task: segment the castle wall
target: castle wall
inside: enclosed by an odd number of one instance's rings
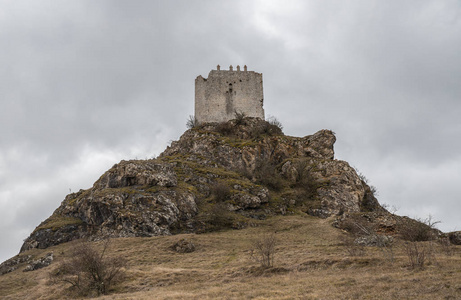
[[[235,111],[244,113],[246,116],[264,119],[263,97],[262,74],[253,71],[241,70],[238,66],[236,71],[232,70],[220,70],[218,66],[218,70],[211,70],[206,80],[203,76],[198,76],[195,81],[195,117],[198,122],[221,122],[235,119]]]

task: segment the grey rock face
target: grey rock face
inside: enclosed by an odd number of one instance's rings
[[[153,236],[170,234],[170,226],[174,223],[189,219],[197,213],[197,207],[194,194],[184,190],[174,188],[177,184],[176,175],[171,165],[149,160],[147,161],[123,161],[110,169],[95,183],[91,189],[68,195],[51,217],[38,226],[36,230],[25,241],[21,249],[23,251],[33,248],[46,248],[53,245],[84,237],[95,239],[106,237]]]
[[[172,187],[177,185],[177,179],[173,169],[170,165],[160,163],[150,160],[152,161],[122,161],[107,172],[95,183],[94,188],[101,190],[107,188],[118,188],[130,186],[148,185],[149,186],[161,186]]]

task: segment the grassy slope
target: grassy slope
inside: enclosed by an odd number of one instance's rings
[[[271,298],[284,299],[421,299],[461,299],[461,247],[456,247],[454,256],[446,256],[439,250],[436,257],[437,263],[429,264],[424,270],[416,271],[406,268],[407,260],[401,244],[396,247],[397,260],[392,265],[379,249],[369,247],[364,257],[349,257],[339,238],[343,233],[331,226],[328,221],[308,216],[281,216],[262,221],[258,227],[195,235],[182,235],[148,238],[124,238],[114,239],[111,247],[113,255],[123,255],[129,260],[128,279],[116,287],[113,293],[100,299],[240,299],[244,298],[261,299]],[[48,277],[49,272],[70,252],[73,242],[42,250],[34,249],[25,253],[39,257],[53,250],[56,260],[51,266],[32,272],[21,272],[25,265],[13,272],[0,277],[0,299],[65,299],[66,286],[62,284],[50,284]],[[249,251],[253,240],[275,232],[278,241],[274,272],[262,272],[257,263],[249,259]],[[194,252],[182,254],[173,252],[168,247],[181,238],[191,239],[198,249]]]

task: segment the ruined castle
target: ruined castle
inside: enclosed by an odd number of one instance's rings
[[[251,117],[257,117],[264,120],[262,74],[252,71],[248,71],[245,64],[243,72],[238,65],[235,71],[231,65],[228,70],[221,70],[219,64],[216,70],[211,70],[207,78],[203,78],[200,74],[195,81],[195,118],[199,123],[210,122],[222,122],[235,119],[236,113],[242,113],[246,116]]]

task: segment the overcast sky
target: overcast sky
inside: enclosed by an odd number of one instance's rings
[[[430,1],[324,1],[248,1],[91,1],[37,1],[0,1],[0,262],[17,254],[24,239],[59,206],[66,194],[91,187],[103,172],[122,159],[153,158],[185,131],[187,117],[193,114],[194,82],[197,75],[205,76],[219,64],[225,69],[230,65],[248,65],[248,69],[263,73],[266,115],[276,116],[283,124],[285,133],[294,136],[310,135],[321,129],[331,129],[338,135],[335,147],[336,158],[347,161],[362,172],[379,191],[379,201],[398,208],[398,214],[424,218],[431,214],[444,231],[461,230],[460,208],[461,176],[461,1]]]

